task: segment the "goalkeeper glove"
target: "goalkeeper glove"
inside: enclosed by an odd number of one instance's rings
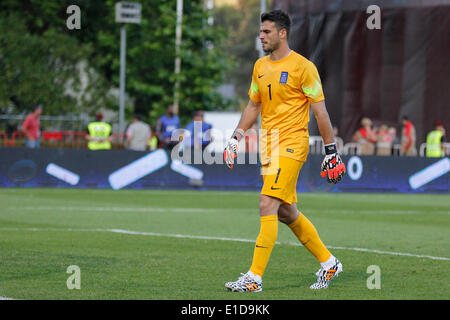
[[[346,172],[346,167],[337,151],[336,143],[332,143],[334,144],[325,145],[325,152],[326,154],[321,166],[321,176],[324,177],[326,176],[329,183],[336,183],[340,181]]]
[[[230,138],[232,139],[228,140],[227,144],[224,150],[224,160],[228,168],[232,169],[234,164],[234,160],[237,156],[238,148],[238,140],[235,138]]]
[[[237,156],[238,151],[238,147],[239,141],[245,134],[243,130],[239,128],[237,128],[233,134],[231,139],[229,140],[228,141],[224,151],[224,160],[228,168],[232,169],[234,164],[234,160]],[[237,134],[241,135],[240,136],[239,140]]]

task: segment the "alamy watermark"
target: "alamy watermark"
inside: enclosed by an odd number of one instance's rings
[[[381,289],[381,268],[377,265],[371,265],[367,267],[367,269],[366,273],[371,275],[367,278],[366,285],[369,290],[377,289]]]
[[[224,164],[224,150],[228,140],[234,132],[234,130],[229,130],[223,131],[213,128],[203,131],[202,128],[202,121],[194,121],[194,125],[193,132],[183,129],[177,129],[172,132],[170,141],[177,144],[171,151],[170,157],[172,161],[180,161],[185,164]],[[270,130],[250,128],[245,132],[245,136],[242,139],[240,145],[244,149],[238,150],[237,157],[234,162],[237,164],[259,164],[258,159],[262,154],[265,159],[260,159],[260,163],[269,163],[268,154],[270,158],[271,167],[275,168],[277,160],[280,154],[279,135],[279,129]],[[294,149],[286,149],[286,152],[295,153]],[[250,151],[257,150],[257,152]]]
[[[367,7],[366,12],[366,13],[371,15],[366,19],[366,25],[369,30],[380,29],[381,29],[381,10],[379,6],[375,5],[371,5]]]
[[[79,6],[75,5],[71,5],[67,7],[66,12],[66,13],[71,15],[66,19],[66,25],[69,30],[77,29],[77,30],[81,29],[81,10]]]
[[[67,268],[66,273],[71,274],[68,278],[66,282],[66,285],[69,290],[71,290],[75,289],[80,290],[81,288],[81,271],[78,265],[71,265]]]

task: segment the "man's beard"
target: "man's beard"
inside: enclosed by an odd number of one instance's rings
[[[281,43],[277,42],[279,43],[275,43],[274,45],[266,47],[266,48],[265,50],[263,46],[263,51],[266,53],[271,53],[279,48],[279,44]]]

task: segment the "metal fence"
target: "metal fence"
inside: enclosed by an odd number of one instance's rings
[[[43,131],[41,134],[41,139],[40,144],[41,148],[61,148],[82,149],[86,149],[88,141],[86,138],[87,133],[83,131],[69,131],[51,132]],[[9,135],[4,132],[0,131],[0,147],[21,147],[25,146],[25,138],[22,131],[16,131]],[[112,136],[113,138],[111,142],[112,146],[112,149],[125,149],[125,134],[114,133]]]
[[[86,149],[88,141],[86,138],[87,132],[83,131],[42,131],[40,148],[59,148],[82,149]],[[0,131],[0,147],[21,147],[25,146],[25,138],[22,131],[16,131],[9,135],[5,131]],[[342,139],[337,136],[336,140],[339,153],[343,155],[362,155],[360,143],[350,142],[344,144]],[[318,136],[310,136],[309,145],[309,153],[315,155],[324,154],[324,146],[322,137]],[[112,149],[126,149],[126,134],[112,133]],[[392,147],[392,156],[400,156],[400,145],[395,143]],[[426,143],[422,143],[419,148],[419,152],[418,156],[425,157],[426,147]],[[446,156],[450,154],[450,143],[444,143],[445,152]],[[257,152],[254,150],[250,151],[246,143],[245,152]]]

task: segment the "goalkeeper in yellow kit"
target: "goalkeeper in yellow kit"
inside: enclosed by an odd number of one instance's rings
[[[260,232],[256,240],[252,264],[248,272],[242,275],[237,281],[225,283],[227,290],[257,292],[262,291],[262,278],[278,234],[278,220],[287,225],[301,242],[316,258],[321,265],[317,274],[317,282],[311,285],[311,289],[328,288],[329,282],[343,270],[341,262],[332,255],[322,242],[314,226],[297,208],[296,186],[300,170],[307,158],[309,143],[308,125],[310,107],[316,118],[320,133],[324,141],[326,154],[321,167],[322,176],[327,176],[328,182],[338,183],[345,173],[345,167],[338,153],[334,139],[332,126],[326,108],[320,78],[314,64],[289,48],[288,37],[290,26],[290,17],[281,10],[275,10],[261,15],[260,38],[264,51],[270,54],[255,62],[249,94],[250,98],[232,138],[228,141],[223,155],[228,167],[232,168],[237,154],[238,142],[261,114],[260,154],[263,178],[263,185],[260,197]]]

